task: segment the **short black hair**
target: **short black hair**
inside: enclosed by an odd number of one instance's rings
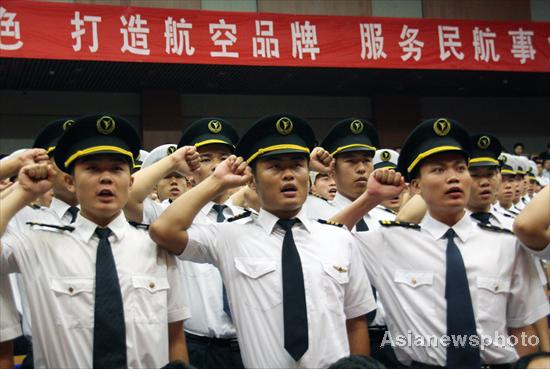
[[[518,142],[514,144],[513,147],[514,149],[519,146],[523,147],[524,149],[525,145],[523,143],[519,142]]]

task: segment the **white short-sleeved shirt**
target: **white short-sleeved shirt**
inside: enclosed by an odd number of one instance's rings
[[[341,194],[337,192],[334,199],[330,202],[318,198],[312,195],[309,195],[304,206],[308,217],[313,220],[322,219],[326,220],[329,219],[341,210],[350,205],[352,201]],[[369,229],[369,230],[379,226],[378,222],[369,211],[363,218]]]
[[[401,337],[410,337],[393,347],[400,361],[407,365],[412,361],[433,365],[445,366],[446,360],[446,348],[442,345],[407,344],[416,337],[427,340],[431,336],[438,338],[446,335],[446,307],[445,292],[446,250],[447,240],[443,237],[449,227],[428,215],[422,220],[420,230],[397,226],[380,228],[371,232],[354,233],[361,244],[360,249],[370,277],[374,285],[378,287],[386,309],[386,319],[393,339],[397,341]],[[474,307],[478,335],[493,337],[493,344],[486,343],[481,352],[482,362],[491,364],[510,363],[516,361],[518,357],[514,347],[507,345],[499,347],[500,343],[494,341],[495,334],[508,337],[507,328],[528,326],[549,313],[549,307],[531,258],[524,252],[515,237],[507,233],[483,230],[466,214],[453,228],[457,235],[455,241],[463,257]]]
[[[308,220],[304,209],[296,216],[301,222],[293,227],[292,232],[302,262],[308,319],[309,349],[299,361],[295,362],[284,348],[284,340],[281,274],[281,255],[284,232],[276,223],[278,218],[262,209],[257,217],[250,218],[245,224],[226,223],[205,225],[193,224],[188,231],[189,240],[186,249],[178,258],[203,263],[213,263],[220,271],[225,284],[245,366],[252,368],[322,368],[349,354],[349,346],[346,328],[346,320],[366,314],[376,308],[368,278],[360,261],[358,252],[348,231],[337,227]]]
[[[10,220],[7,226],[6,233],[18,232],[28,228],[27,222],[35,222],[51,224],[62,224],[61,218],[70,206],[64,202],[54,197],[49,207],[33,206],[26,206],[16,213]],[[20,273],[12,273],[10,277],[11,284],[14,295],[16,305],[22,316],[22,320],[23,334],[28,337],[32,337],[32,320],[27,295],[24,286],[22,278]],[[70,221],[71,217],[69,216],[67,223]]]
[[[21,325],[18,312],[15,306],[10,282],[7,275],[3,274],[0,274],[0,342],[3,342],[11,340],[22,335]]]
[[[515,209],[514,208],[513,206],[508,209],[506,209],[500,205],[501,204],[497,202],[497,203],[493,205],[493,210],[496,211],[496,212],[506,216],[510,216],[514,218],[518,215],[519,212]]]
[[[236,337],[236,329],[231,319],[223,309],[223,285],[221,276],[217,268],[210,264],[201,264],[188,261],[178,260],[178,267],[181,273],[184,297],[190,307],[192,317],[186,320],[185,325],[186,332],[202,336],[228,339]],[[169,205],[165,203],[159,204],[147,199],[144,203],[144,221],[154,222]],[[213,208],[214,202],[209,202],[199,212],[192,223],[205,224],[215,224],[217,215]],[[224,211],[224,216],[228,219],[243,212],[241,208],[229,205]]]
[[[490,214],[489,223],[493,225],[513,232],[513,228],[514,218],[509,215],[500,213],[493,209],[491,209]],[[547,285],[547,279],[546,274],[542,265],[539,258],[534,255],[531,255],[540,280],[543,287]],[[467,213],[471,214],[468,210]],[[477,222],[473,217],[472,219]]]
[[[94,234],[97,225],[82,216],[78,216],[73,233],[48,227],[30,226],[19,232],[6,234],[2,240],[3,247],[0,259],[0,267],[6,272],[21,272],[28,296],[33,323],[33,340],[34,364],[36,368],[88,368],[92,366],[95,268],[95,260],[99,239]],[[173,256],[158,248],[146,231],[130,226],[122,213],[107,226],[114,232],[109,238],[118,272],[124,306],[128,353],[128,368],[160,368],[169,361],[168,333],[168,323],[183,320],[189,317],[189,312],[183,301],[181,279]]]

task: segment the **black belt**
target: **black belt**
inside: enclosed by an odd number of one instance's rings
[[[369,326],[368,328],[369,332],[384,332],[388,330],[387,326]]]
[[[445,367],[441,366],[426,364],[416,362],[412,362],[410,369],[445,369]],[[482,364],[481,369],[510,369],[512,368],[512,364]]]
[[[186,332],[185,331],[185,336],[187,340],[193,341],[200,344],[210,345],[225,346],[237,346],[238,348],[238,343],[237,338],[221,338],[202,336],[196,335]]]

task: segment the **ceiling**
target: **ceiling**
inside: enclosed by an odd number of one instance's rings
[[[183,64],[135,63],[0,58],[0,89],[29,90],[102,91],[138,92],[148,90],[168,90],[186,93],[246,94],[353,96],[364,96],[380,94],[391,94],[429,96],[497,96],[519,97],[550,96],[550,73],[449,71],[368,69],[231,66]]]

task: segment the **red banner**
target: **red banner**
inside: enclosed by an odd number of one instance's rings
[[[264,13],[248,13],[91,5],[10,0],[1,0],[0,5],[0,57],[170,63],[320,67],[478,70],[550,72],[550,22],[499,22],[367,17],[287,15]]]

